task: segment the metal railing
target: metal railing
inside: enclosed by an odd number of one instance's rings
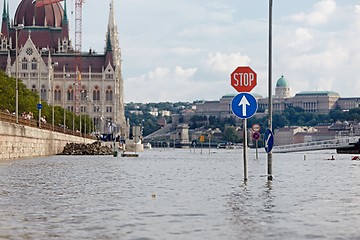
[[[322,149],[334,149],[349,146],[350,143],[358,142],[359,136],[354,136],[352,137],[343,137],[335,139],[319,141],[307,142],[308,143],[292,144],[288,145],[274,146],[273,150],[271,150],[275,153],[300,152],[303,151],[324,150]]]
[[[73,131],[66,128],[64,129],[63,127],[55,126],[53,128],[52,124],[42,122],[40,128],[38,125],[38,121],[35,119],[24,119],[23,117],[19,116],[18,121],[19,119],[19,125],[30,126],[30,127],[39,128],[46,130],[57,132],[70,135],[78,136],[80,137],[92,139],[96,139],[96,137],[92,135],[88,134],[84,134],[77,131],[73,133]],[[12,123],[16,124],[16,118],[15,114],[12,114],[4,111],[0,111],[0,121]]]

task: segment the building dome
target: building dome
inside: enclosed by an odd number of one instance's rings
[[[40,7],[35,7],[36,2],[32,0],[22,0],[18,6],[16,11],[14,20],[16,25],[20,24],[24,24],[24,26],[36,26],[57,27],[61,27],[62,21],[64,15],[64,11],[62,6],[59,2],[42,6]],[[35,19],[35,24],[33,23]]]
[[[278,80],[276,86],[277,87],[288,88],[289,86],[288,82],[287,81],[284,77],[285,76],[281,76]]]

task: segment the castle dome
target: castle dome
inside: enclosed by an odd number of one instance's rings
[[[277,87],[288,88],[289,86],[288,82],[287,81],[284,77],[283,74],[278,80],[276,86]]]
[[[35,20],[35,26],[57,27],[61,27],[62,21],[64,15],[64,11],[62,6],[59,2],[38,7],[35,6],[36,2],[32,0],[22,0],[18,6],[16,11],[14,20],[16,25],[20,24],[24,24],[24,26],[34,26],[34,18]]]

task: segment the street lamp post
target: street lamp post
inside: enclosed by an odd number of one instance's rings
[[[95,106],[95,101],[94,103],[94,109],[96,112],[97,119],[96,124],[94,121],[94,132],[98,132],[99,131],[100,133],[101,129],[101,124],[99,127],[99,123],[101,120],[101,114],[100,116],[98,115],[100,107],[99,106]]]
[[[65,64],[63,67],[63,130],[65,134],[66,129],[65,125],[66,121],[66,117],[65,104],[65,99],[66,95],[65,90],[65,75],[66,71],[65,68]]]
[[[82,107],[84,92],[84,90],[81,90],[80,93],[80,102],[79,100],[80,104],[79,108],[80,110],[80,120],[79,118],[80,122],[80,127],[79,125],[80,131],[80,136],[82,136],[82,111],[83,113],[82,109],[83,111]]]
[[[85,96],[86,104],[86,108],[85,111],[86,109],[85,113],[86,111],[86,116],[88,116],[88,95]],[[85,131],[84,132],[86,136],[87,133],[87,117],[85,117]]]
[[[38,120],[38,127],[41,128],[41,107],[42,109],[41,104],[41,74],[40,65],[41,53],[41,49],[39,54],[37,66],[38,68],[38,92],[39,96],[38,103],[39,104],[38,109],[38,115],[39,113]]]
[[[24,25],[22,24],[18,24],[15,28],[15,35],[16,45],[15,49],[16,53],[15,59],[16,63],[15,65],[16,69],[16,89],[16,104],[15,109],[16,121],[17,125],[19,123],[18,112],[19,99],[18,84],[18,73],[19,69],[18,62],[18,31],[24,28]]]
[[[64,65],[63,70],[63,124],[64,134],[66,131],[66,111],[65,107],[66,109],[65,102],[66,101],[65,98],[67,97],[66,90],[66,78],[69,78],[70,76],[70,74],[66,74],[66,70]]]
[[[75,81],[73,84],[74,88],[72,90],[72,99],[74,102],[72,116],[72,123],[73,131],[73,135],[75,135],[75,111],[76,107],[75,94],[77,90],[77,84]]]
[[[38,70],[38,92],[39,96],[38,103],[40,106],[37,108],[39,108],[39,112],[38,123],[39,128],[41,128],[41,114],[42,110],[41,101],[41,67],[40,69],[41,65],[42,53],[48,51],[48,49],[46,48],[42,48],[41,50],[40,48],[39,54],[37,66]]]
[[[54,67],[58,66],[58,62],[53,62],[55,63],[51,63],[51,70],[52,70],[51,74],[52,86],[51,88],[52,92],[51,97],[52,95],[52,129],[54,132],[54,106],[55,102],[54,95],[55,91],[54,90]]]

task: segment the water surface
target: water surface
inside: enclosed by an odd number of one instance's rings
[[[260,153],[259,160],[255,160],[255,154],[253,150],[248,151],[248,162],[249,180],[244,184],[243,175],[242,150],[212,150],[210,156],[207,150],[191,152],[188,150],[154,149],[141,153],[139,158],[125,158],[109,156],[59,156],[22,160],[0,162],[0,239],[180,239],[338,239],[360,239],[360,161],[350,161],[351,155],[336,155],[332,151],[280,154],[273,154],[273,181],[268,183],[266,173],[267,169],[266,154]],[[337,160],[331,161],[327,160],[333,153]]]

